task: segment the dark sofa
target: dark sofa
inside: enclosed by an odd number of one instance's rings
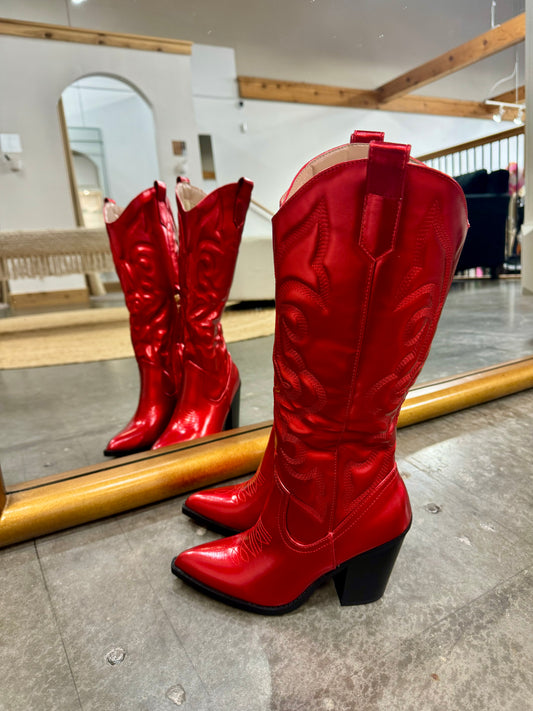
[[[456,272],[478,267],[490,268],[491,278],[498,278],[505,259],[506,229],[509,206],[509,170],[498,170],[489,174],[485,169],[454,177],[463,189],[466,199],[470,226],[459,261]]]

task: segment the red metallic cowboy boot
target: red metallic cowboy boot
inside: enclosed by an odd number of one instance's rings
[[[273,435],[271,435],[261,464],[255,475],[247,481],[239,484],[219,487],[210,490],[197,492],[189,496],[182,507],[183,512],[197,522],[216,532],[226,535],[231,535],[252,527],[257,521],[272,488],[273,480]],[[350,138],[350,143],[384,142],[384,132],[354,131]]]
[[[166,429],[154,444],[153,449],[200,437],[238,426],[240,380],[238,371],[227,350],[220,323],[221,316],[229,294],[246,214],[249,204],[253,183],[243,178],[236,183],[223,186],[208,195],[185,180],[178,178],[176,193],[178,209],[179,231],[180,305],[184,330],[184,349],[182,386],[174,412]]]
[[[353,144],[333,149],[307,164],[298,174],[273,221],[276,295],[273,488],[258,522],[248,531],[185,551],[173,562],[173,573],[196,588],[231,605],[265,614],[281,614],[297,608],[322,581],[333,577],[342,605],[363,604],[381,597],[412,516],[407,494],[395,463],[396,424],[402,402],[425,362],[467,229],[467,210],[462,190],[450,177],[409,159],[409,146],[373,143],[368,146]]]
[[[178,293],[178,268],[175,237],[175,227],[164,184],[156,182],[153,188],[143,191],[124,210],[110,200],[106,200],[104,215],[114,261],[130,315],[131,338],[140,374],[140,396],[137,410],[128,425],[108,443],[105,454],[118,456],[149,449],[167,426],[176,403],[176,395],[181,379],[180,361],[183,337],[175,298]]]

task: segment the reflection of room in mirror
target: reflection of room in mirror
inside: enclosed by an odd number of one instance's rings
[[[77,80],[62,92],[62,100],[71,150],[74,155],[75,173],[79,192],[101,190],[104,196],[110,197],[120,204],[126,204],[139,192],[152,184],[159,174],[154,122],[152,109],[138,91],[125,82],[110,76],[94,75]],[[92,174],[88,162],[94,166]]]

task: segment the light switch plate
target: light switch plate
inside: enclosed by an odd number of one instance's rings
[[[6,133],[2,133],[0,136],[0,150],[4,153],[8,154],[15,153],[21,153],[22,151],[21,139],[19,134]]]

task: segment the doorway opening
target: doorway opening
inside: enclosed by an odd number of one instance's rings
[[[75,81],[63,91],[59,104],[59,110],[68,161],[72,196],[78,225],[84,227],[98,227],[104,225],[102,210],[104,198],[109,196],[120,205],[126,205],[140,192],[152,184],[159,174],[153,113],[149,104],[133,86],[115,77],[103,75],[91,75]]]

